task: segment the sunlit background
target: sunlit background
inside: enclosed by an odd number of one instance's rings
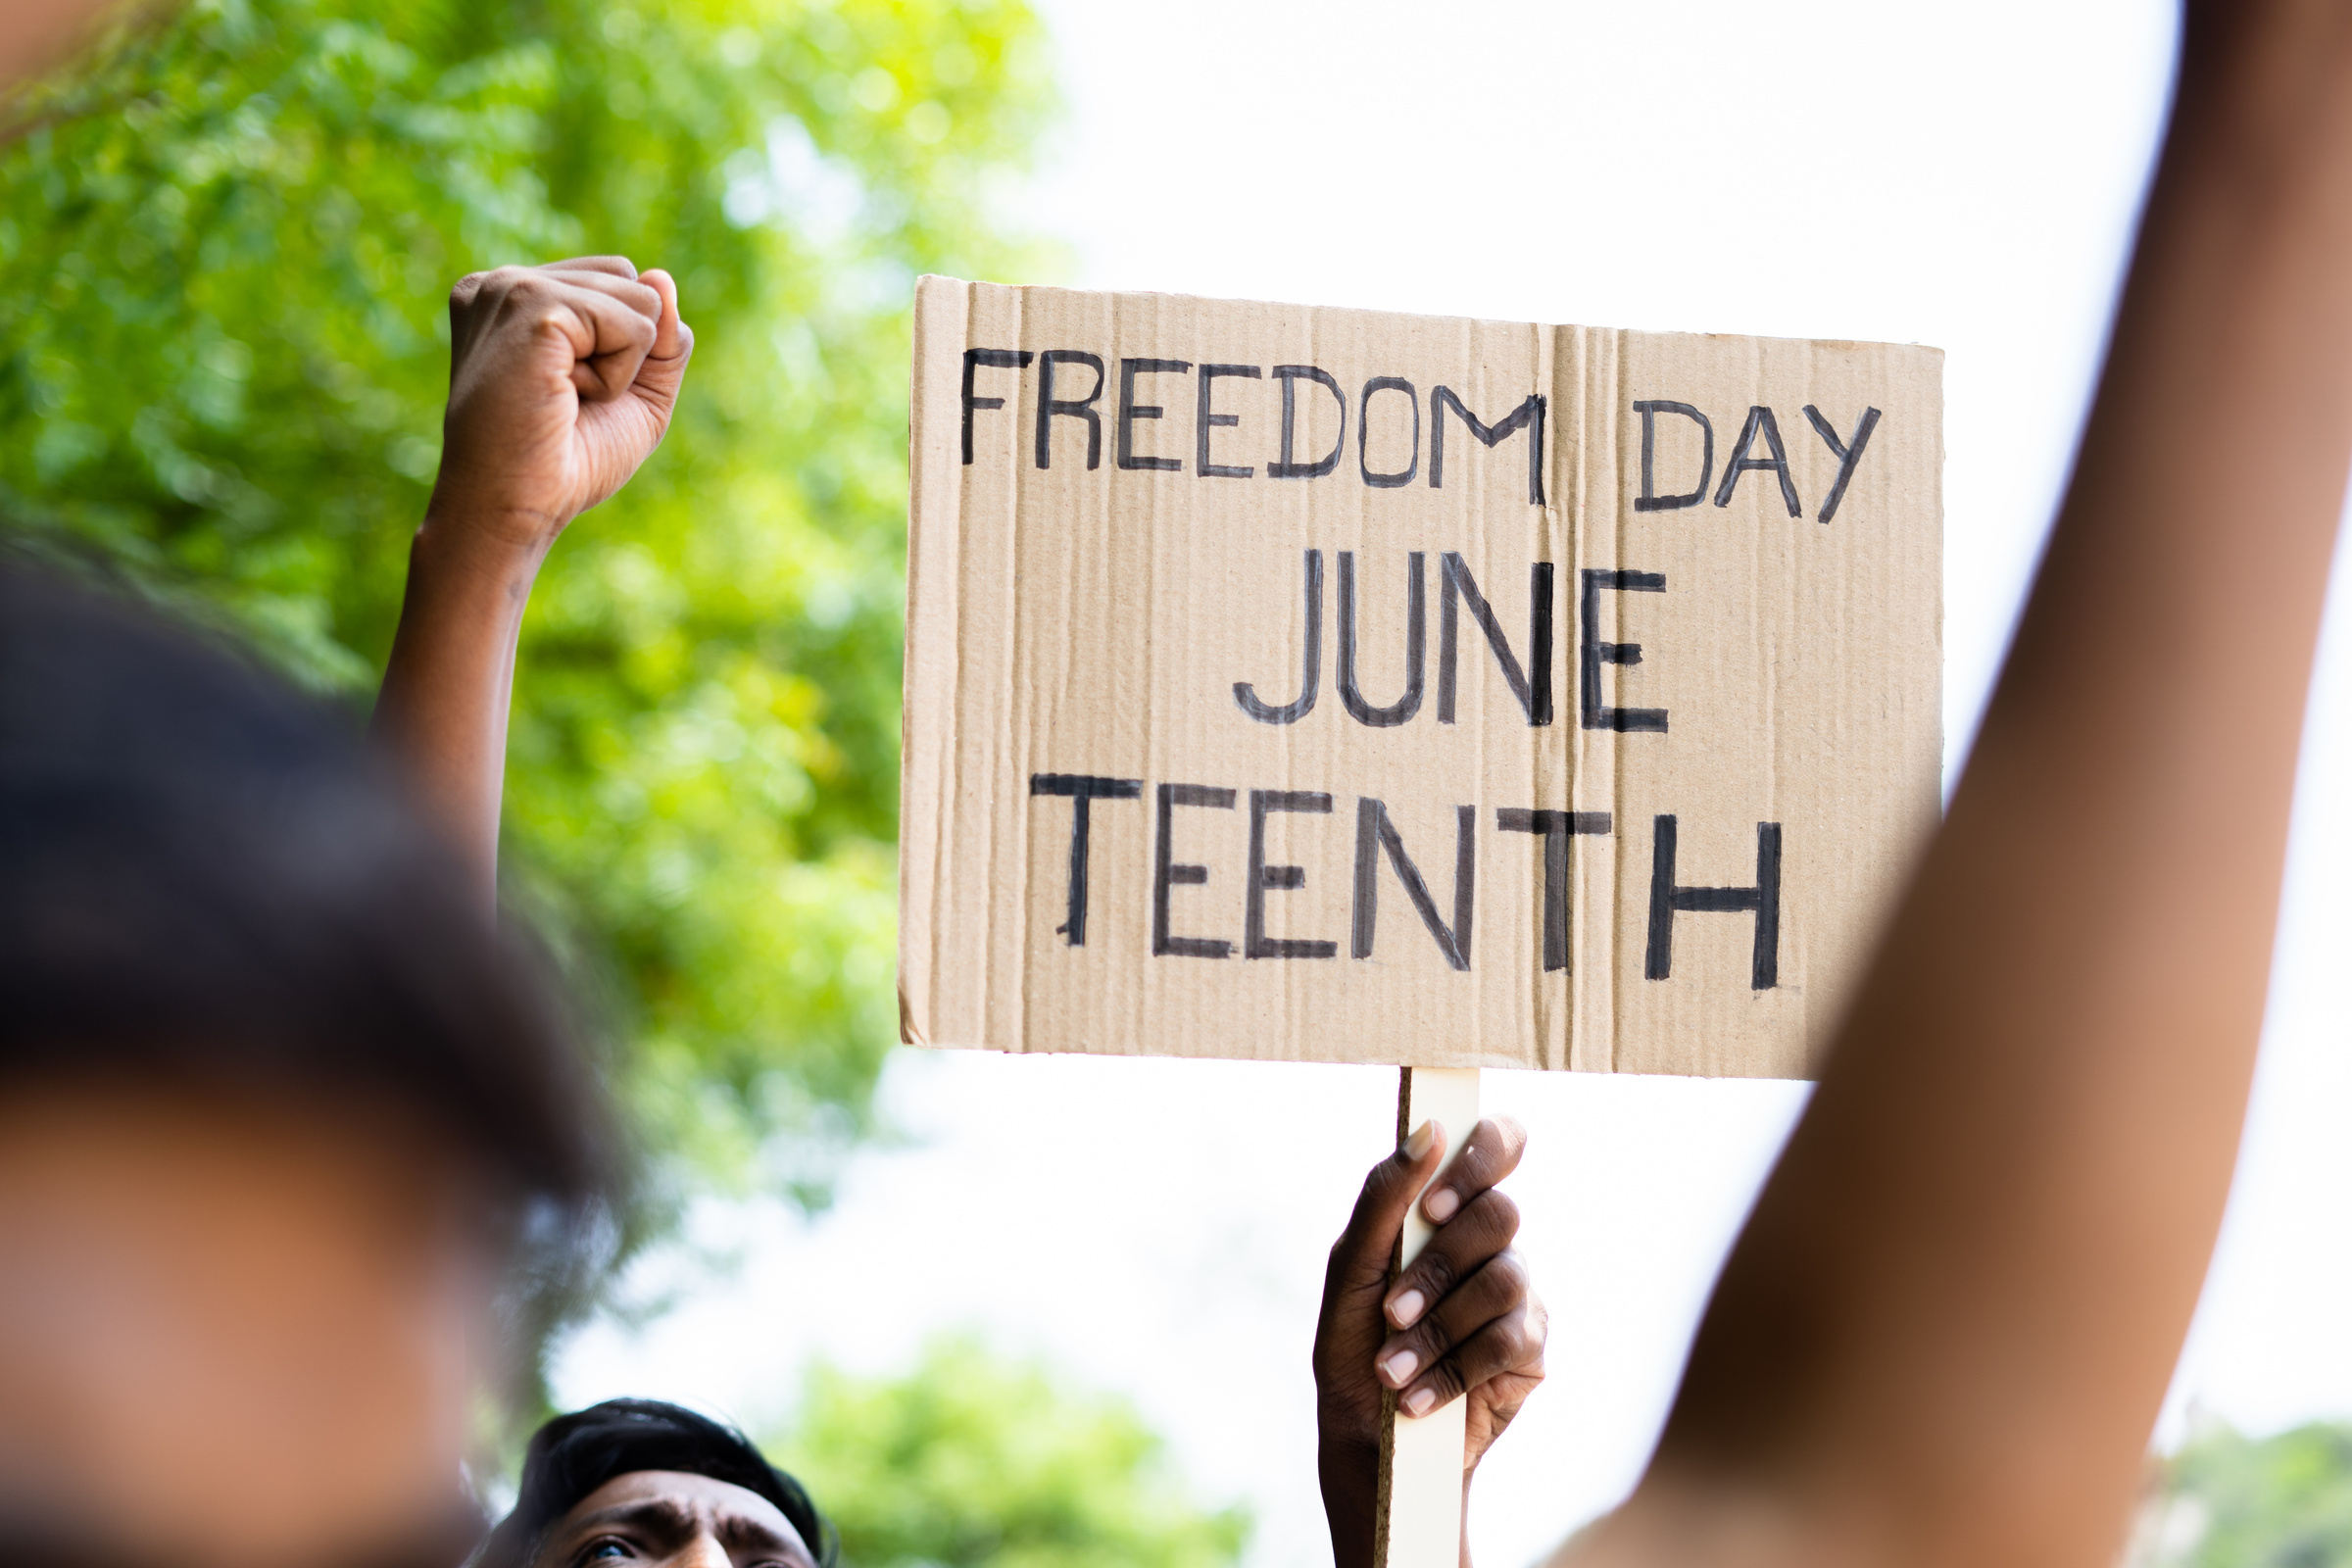
[[[1929,343],[1947,350],[1946,780],[1960,766],[2061,484],[2159,125],[2175,38],[2162,4],[1623,6],[1534,0],[1458,9],[1305,0],[1221,0],[1183,7],[1064,0],[1044,4],[1071,111],[1048,138],[1033,221],[1074,247],[1072,283],[1517,319]],[[1257,1516],[1252,1564],[1327,1561],[1312,1468],[1312,1401],[1304,1363],[1323,1254],[1361,1171],[1391,1136],[1395,1074],[1375,1069],[900,1054],[882,1100],[908,1145],[855,1159],[834,1211],[813,1224],[769,1205],[711,1207],[696,1235],[741,1258],[740,1271],[641,1332],[598,1325],[564,1348],[556,1386],[568,1401],[650,1388],[750,1409],[789,1396],[794,1366],[812,1354],[877,1370],[904,1364],[938,1328],[968,1323],[1131,1395],[1207,1494],[1246,1499]],[[1523,1243],[1553,1314],[1551,1379],[1480,1475],[1471,1518],[1475,1554],[1498,1568],[1531,1562],[1630,1487],[1656,1433],[1714,1268],[1804,1098],[1800,1086],[1487,1074],[1489,1102],[1528,1124],[1533,1152],[1511,1187],[1528,1215]],[[2258,1433],[2352,1409],[2352,623],[2338,592],[2315,701],[2269,1038],[2238,1193],[2162,1437],[2179,1442],[2188,1410]]]
[[[1306,1357],[1324,1250],[1394,1126],[1390,1070],[887,1052],[906,304],[915,270],[1596,325],[1926,342],[1946,350],[1945,781],[1957,775],[2063,478],[2164,105],[2175,24],[2155,0],[1705,3],[1034,0],[712,0],[695,7],[202,0],[74,75],[0,154],[0,485],[29,549],[122,574],[363,708],[437,448],[442,291],[466,269],[592,247],[677,269],[703,344],[679,428],[647,475],[564,540],[527,627],[509,800],[510,883],[610,1016],[616,1075],[647,1152],[648,1197],[619,1273],[547,1352],[546,1394],[560,1407],[623,1394],[688,1399],[767,1435],[847,1519],[856,1568],[986,1563],[1017,1538],[1040,1563],[1243,1561],[1259,1568],[1326,1562]],[[1801,1085],[1488,1073],[1487,1102],[1529,1126],[1522,1244],[1553,1315],[1549,1381],[1480,1473],[1470,1528],[1487,1568],[1531,1565],[1637,1479],[1716,1265],[1805,1096]],[[2352,608],[2338,587],[2314,698],[2265,1057],[2223,1249],[2156,1444],[2197,1443],[2241,1493],[2250,1436],[2352,1414]]]

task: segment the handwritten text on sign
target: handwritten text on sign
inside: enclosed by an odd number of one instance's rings
[[[1779,1074],[1802,1073],[1865,930],[1936,808],[1940,357],[1917,348],[1651,335],[928,281],[918,301],[902,913],[902,1021],[914,1041],[1028,1049]],[[1411,934],[1382,940],[1383,902]]]

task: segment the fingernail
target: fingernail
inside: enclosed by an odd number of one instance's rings
[[[1395,1353],[1384,1365],[1384,1372],[1396,1386],[1401,1386],[1408,1380],[1419,1365],[1417,1353],[1408,1348]]]
[[[1459,1197],[1450,1188],[1440,1188],[1430,1193],[1423,1202],[1425,1211],[1432,1223],[1443,1224],[1459,1208]]]
[[[1438,1125],[1434,1118],[1425,1120],[1409,1136],[1403,1148],[1409,1159],[1417,1160],[1428,1152],[1434,1142]]]
[[[1399,1328],[1408,1327],[1419,1318],[1427,1303],[1424,1295],[1419,1289],[1411,1289],[1399,1296],[1390,1306],[1392,1321]]]
[[[1400,1401],[1402,1407],[1408,1415],[1418,1418],[1426,1414],[1436,1400],[1435,1390],[1423,1388],[1414,1391]]]

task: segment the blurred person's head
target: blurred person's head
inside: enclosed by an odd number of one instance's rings
[[[12,0],[0,10],[0,93],[16,80],[56,63],[81,41],[108,13],[132,10],[125,0]]]
[[[795,1479],[771,1465],[741,1432],[685,1408],[654,1400],[616,1399],[554,1419],[541,1428],[529,1444],[514,1508],[498,1527],[474,1568],[570,1568],[597,1563],[668,1565],[699,1568],[831,1568],[838,1554],[835,1536]]]
[[[576,1261],[606,1188],[607,1120],[550,987],[507,949],[465,872],[341,714],[151,615],[0,561],[0,1559],[303,1568],[455,1559],[465,1440],[522,1267],[560,1275]]]

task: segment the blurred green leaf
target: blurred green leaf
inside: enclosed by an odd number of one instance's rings
[[[302,681],[365,707],[391,638],[407,552],[437,463],[450,284],[465,271],[595,250],[672,270],[699,347],[675,428],[623,495],[574,523],[543,574],[525,629],[506,799],[510,882],[615,1018],[619,1078],[645,1138],[657,1196],[767,1184],[820,1203],[838,1156],[870,1128],[873,1081],[896,1031],[892,946],[909,299],[915,273],[1034,274],[1054,260],[1008,241],[995,216],[1053,104],[1043,31],[1023,0],[687,0],[636,7],[577,0],[203,0],[117,35],[67,73],[0,106],[0,500],[11,546],[111,575],[262,649]]]
[[[1250,1530],[1242,1509],[1207,1510],[1193,1502],[1164,1458],[1158,1442],[1121,1400],[1075,1393],[1038,1366],[1004,1359],[969,1336],[935,1341],[910,1374],[867,1380],[821,1367],[811,1373],[800,1421],[788,1440],[773,1446],[842,1532],[845,1568],[1216,1568],[1237,1559]]]
[[[2150,1568],[2338,1568],[2352,1564],[2352,1424],[2313,1423],[2265,1439],[2251,1439],[2220,1424],[2199,1430],[2163,1467],[2164,1493],[2144,1529],[2136,1560]]]

